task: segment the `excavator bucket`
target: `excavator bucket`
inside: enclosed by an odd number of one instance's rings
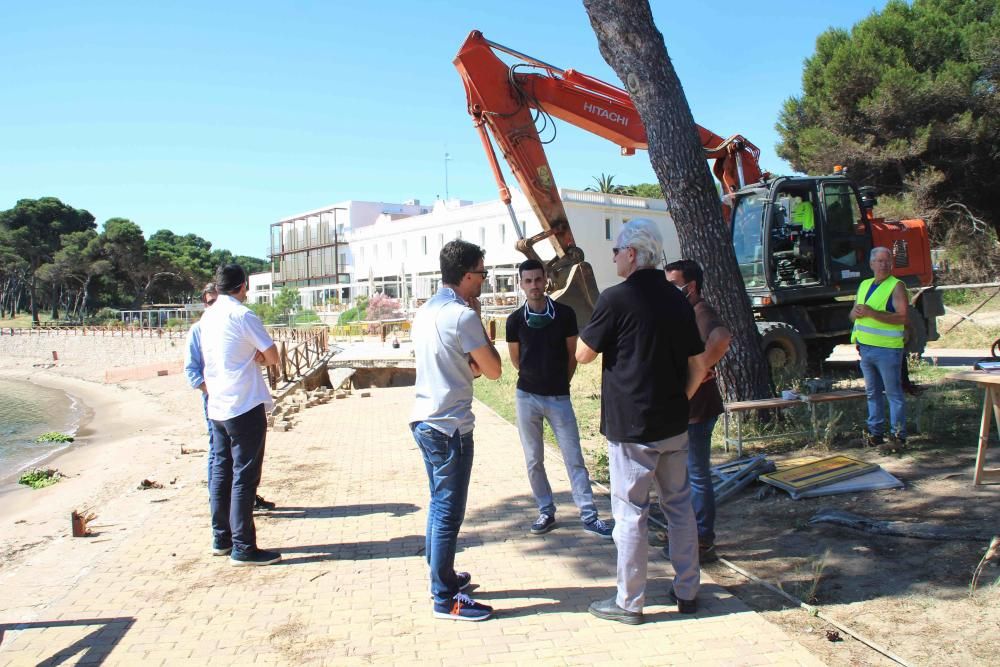
[[[552,292],[550,296],[553,300],[572,307],[576,315],[578,326],[581,330],[589,322],[599,295],[599,291],[592,267],[588,262],[581,262],[571,266],[568,276],[563,287]]]

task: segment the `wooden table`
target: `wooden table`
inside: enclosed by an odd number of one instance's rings
[[[992,482],[1000,482],[1000,468],[986,469],[985,465],[991,427],[991,419],[995,416],[1000,433],[1000,373],[981,371],[966,371],[947,374],[948,379],[974,382],[984,389],[984,398],[977,456],[974,478],[974,486]]]

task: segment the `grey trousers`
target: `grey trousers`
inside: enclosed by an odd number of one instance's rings
[[[648,555],[647,539],[650,489],[655,483],[662,510],[668,521],[670,558],[675,571],[674,590],[679,599],[691,600],[696,598],[700,583],[697,527],[692,507],[687,468],[687,432],[670,438],[649,443],[625,443],[609,441],[609,456],[612,498],[612,510],[615,521],[613,536],[617,549],[617,605],[628,611],[641,612],[644,605]]]

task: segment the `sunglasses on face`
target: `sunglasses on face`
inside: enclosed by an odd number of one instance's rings
[[[484,279],[488,278],[489,272],[490,271],[485,270],[481,271],[469,271],[468,273],[481,275],[480,276]]]
[[[628,246],[624,246],[622,247],[616,247],[612,248],[613,256],[617,256],[619,253],[624,251],[630,247]]]

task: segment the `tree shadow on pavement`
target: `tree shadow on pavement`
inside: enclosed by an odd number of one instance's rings
[[[112,617],[105,618],[41,621],[18,623],[0,624],[0,643],[4,642],[4,633],[8,631],[28,631],[37,629],[60,628],[80,626],[97,626],[95,629],[68,646],[58,650],[50,656],[36,663],[40,666],[58,665],[72,661],[79,664],[98,665],[103,663],[111,652],[133,625],[136,619],[132,617]]]
[[[317,519],[354,517],[382,513],[390,514],[394,517],[399,517],[414,513],[422,509],[416,505],[409,503],[372,503],[368,504],[322,507],[280,506],[265,513],[264,516],[276,518],[296,519],[300,518]]]

